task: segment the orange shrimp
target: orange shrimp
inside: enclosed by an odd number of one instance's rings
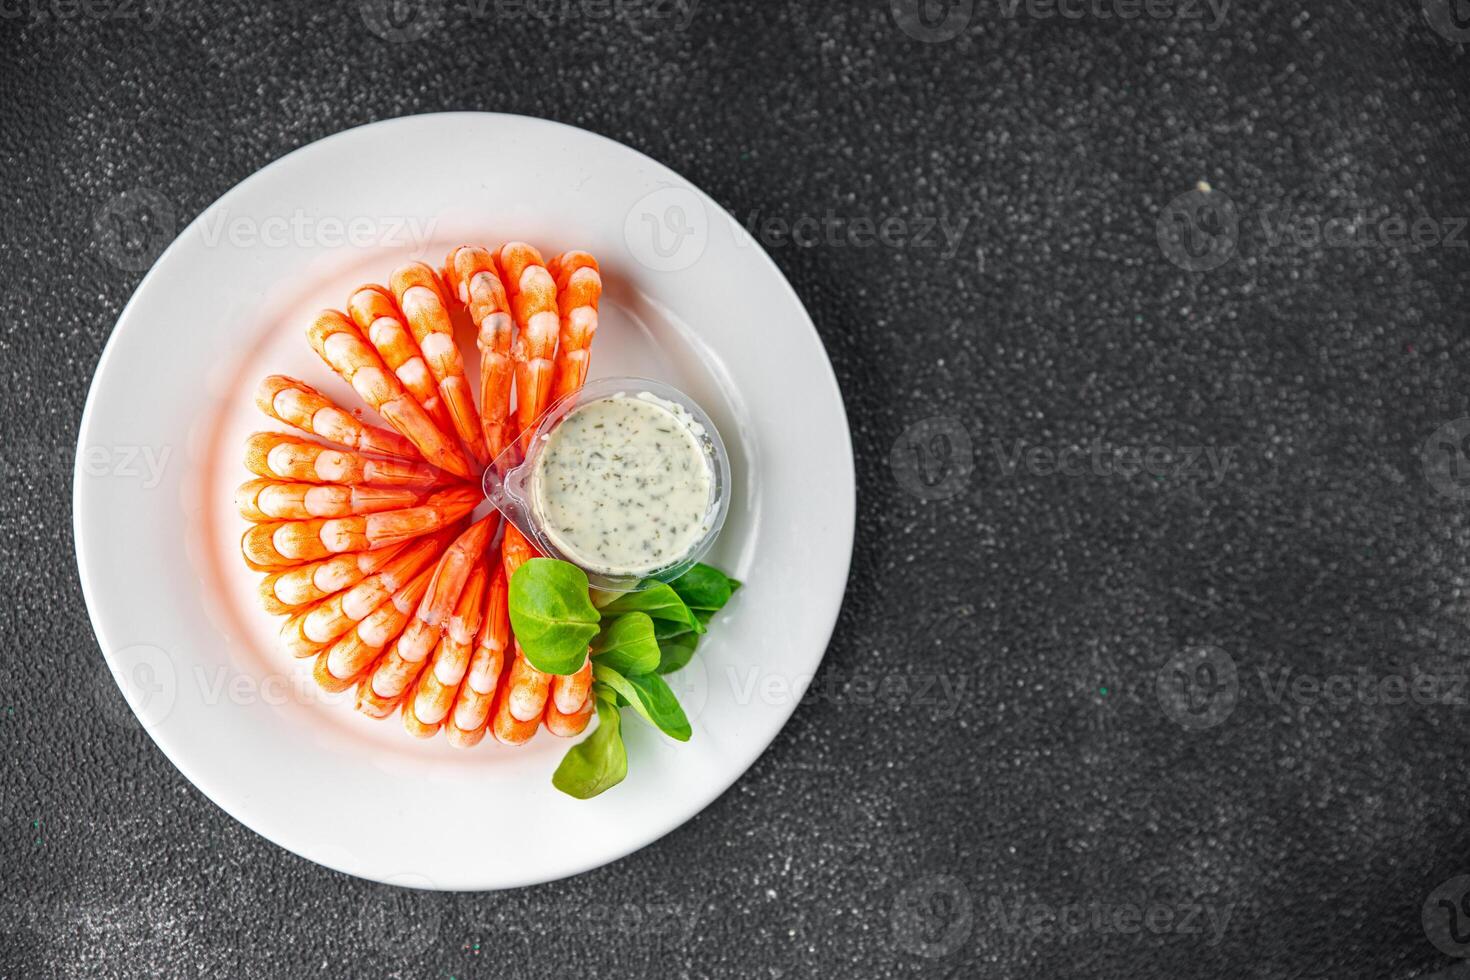
[[[478,744],[482,740],[503,667],[510,634],[508,611],[508,589],[503,567],[496,567],[491,576],[480,633],[465,677],[456,697],[454,708],[444,725],[447,739],[453,746],[465,748]]]
[[[353,293],[348,299],[348,311],[354,322],[406,389],[422,406],[441,432],[454,433],[453,422],[423,355],[404,321],[403,316],[390,292],[377,285],[364,285]]]
[[[538,251],[527,243],[513,242],[503,246],[498,255],[498,263],[518,330],[512,349],[516,372],[517,421],[523,448],[527,445],[532,426],[548,405],[553,385],[554,358],[559,328],[556,284]]]
[[[506,677],[506,706],[511,715],[519,722],[533,722],[539,719],[545,707],[552,678],[534,667],[526,660],[518,642],[514,646],[515,653]],[[507,522],[502,547],[502,564],[508,584],[517,569],[526,561],[540,555],[515,525]]]
[[[580,390],[585,382],[590,364],[590,347],[598,325],[598,310],[602,289],[599,267],[592,255],[584,251],[568,251],[552,259],[548,268],[557,286],[560,317],[560,331],[551,401],[555,402]]]
[[[425,460],[442,469],[466,479],[473,479],[477,475],[450,438],[436,426],[425,410],[388,368],[375,349],[368,344],[354,323],[338,311],[328,310],[320,314],[307,329],[308,339],[320,357],[351,385],[361,398],[395,429],[415,445]]]
[[[288,615],[352,586],[379,570],[407,547],[407,543],[391,548],[339,555],[313,563],[293,567],[269,574],[262,580],[258,590],[261,603],[267,612],[274,615]]]
[[[444,474],[423,462],[365,456],[354,451],[333,449],[308,440],[277,432],[260,432],[247,437],[244,464],[253,473],[268,480],[328,484],[363,484],[427,489],[445,483]]]
[[[356,625],[354,629],[318,654],[313,674],[322,688],[333,692],[345,690],[353,684],[389,643],[399,636],[408,623],[411,612],[429,587],[432,571],[432,567],[423,570],[408,584]]]
[[[454,703],[455,697],[468,669],[485,610],[485,600],[489,579],[488,569],[481,563],[475,567],[460,596],[454,611],[425,670],[420,674],[413,694],[404,702],[402,712],[406,729],[418,737],[430,737],[440,728]]]
[[[511,442],[509,419],[515,364],[511,356],[514,330],[507,294],[498,274],[493,255],[485,249],[474,246],[460,246],[446,258],[444,276],[451,290],[468,310],[477,331],[477,345],[481,358],[480,419],[488,454],[492,460],[498,457]]]
[[[420,457],[413,443],[397,433],[365,424],[304,382],[282,375],[272,375],[261,381],[256,394],[257,405],[268,416],[307,433],[359,452],[416,460]]]
[[[433,269],[421,262],[413,262],[396,269],[391,278],[391,286],[446,405],[456,433],[480,468],[487,465],[490,459],[472,392],[466,377],[463,360],[456,342],[441,283]]]
[[[242,517],[253,522],[353,516],[416,506],[428,497],[428,493],[406,488],[386,488],[352,485],[278,482],[266,479],[256,479],[241,485],[236,492],[236,505]]]
[[[419,536],[440,530],[470,513],[479,502],[480,492],[470,486],[437,492],[420,506],[368,515],[341,518],[267,522],[252,526],[242,538],[242,553],[250,566],[264,571],[321,559],[336,554],[385,548]]]
[[[544,724],[547,730],[559,737],[574,737],[584,731],[595,711],[594,697],[589,693],[580,706],[570,713],[561,713],[555,703],[549,703],[546,709]]]
[[[359,710],[373,717],[387,717],[420,674],[443,633],[446,620],[454,610],[471,572],[479,563],[498,523],[498,514],[492,513],[465,532],[443,556],[434,572],[433,582],[420,602],[411,621],[359,686],[356,703]]]

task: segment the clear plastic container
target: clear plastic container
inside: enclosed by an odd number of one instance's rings
[[[707,553],[722,528],[729,506],[731,476],[727,451],[712,421],[697,403],[675,387],[650,379],[623,377],[600,379],[549,407],[534,426],[531,437],[509,447],[484,473],[483,488],[488,500],[544,555],[576,564],[586,572],[593,588],[624,593],[648,587],[645,583],[669,581],[683,574]],[[578,507],[605,525],[618,507],[630,520],[659,523],[667,515],[675,524],[680,511],[698,512],[698,490],[702,476],[691,471],[697,458],[708,474],[708,498],[696,522],[681,525],[682,534],[665,553],[655,555],[647,539],[635,544],[649,547],[636,561],[611,559],[604,551],[631,551],[635,545],[602,533],[603,554],[572,539],[572,527],[560,528],[550,517]],[[657,435],[644,431],[643,439],[659,439],[660,450],[599,457],[602,425],[592,425],[592,419],[617,418],[617,412],[632,413],[631,423],[658,422]],[[638,499],[646,482],[675,479],[652,472],[651,466],[668,472],[674,463],[690,465],[669,495],[682,488],[684,498],[671,505],[661,498]],[[567,457],[592,462],[574,472],[567,471]],[[565,422],[582,410],[577,423],[562,431]],[[592,530],[582,529],[583,538],[599,536]],[[637,510],[626,509],[632,499]]]

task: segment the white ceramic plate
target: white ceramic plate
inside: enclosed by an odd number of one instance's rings
[[[850,437],[835,378],[812,323],[789,284],[753,239],[714,202],[670,170],[629,148],[575,128],[523,117],[464,113],[408,117],[351,130],[296,151],[239,184],[188,227],[154,265],[123,312],[99,364],[82,422],[74,490],[76,546],[83,588],[102,651],[136,715],[182,773],[232,816],[281,846],[331,868],[384,882],[445,889],[504,888],[557,879],[613,861],[681,825],[725,790],[767,747],[796,706],[828,643],[845,587],[854,532],[855,492]],[[237,556],[244,523],[232,509],[232,488],[247,478],[239,448],[248,432],[273,426],[252,406],[252,388],[268,372],[301,376],[347,406],[359,404],[309,349],[302,330],[312,314],[413,257],[438,265],[453,245],[527,239],[549,255],[570,247],[589,248],[601,262],[608,289],[593,354],[593,376],[641,374],[668,381],[700,401],[718,425],[731,453],[737,491],[726,528],[709,560],[745,582],[676,684],[695,731],[689,744],[672,743],[631,716],[626,724],[630,774],[622,786],[583,803],[554,791],[549,777],[570,742],[543,733],[516,750],[486,740],[469,752],[407,737],[396,718],[376,723],[351,709],[350,696],[317,694],[306,667],[276,650],[276,621],[255,606],[255,581]]]

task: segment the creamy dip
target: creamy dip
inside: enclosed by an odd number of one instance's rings
[[[611,576],[642,575],[676,563],[688,555],[708,531],[712,478],[703,429],[682,406],[646,393],[621,393],[577,406],[546,436],[531,477],[530,501],[544,533],[568,560],[587,569]]]

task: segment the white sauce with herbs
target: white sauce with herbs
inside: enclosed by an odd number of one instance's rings
[[[543,532],[567,559],[591,571],[614,576],[643,575],[676,563],[689,554],[708,531],[712,477],[703,428],[679,405],[646,393],[622,393],[579,405],[546,436],[531,477],[530,499]]]

